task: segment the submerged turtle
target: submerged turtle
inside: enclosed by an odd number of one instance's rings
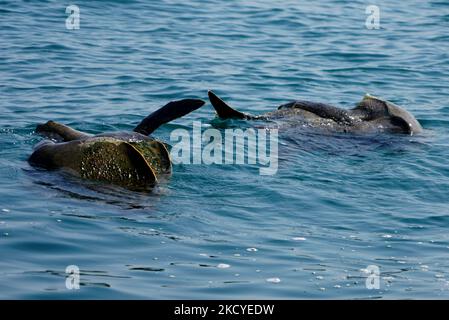
[[[62,169],[83,178],[102,181],[123,186],[132,189],[148,189],[155,185],[160,177],[171,173],[171,163],[168,150],[162,142],[147,136],[163,124],[185,115],[203,106],[205,102],[197,99],[185,99],[178,101],[173,101],[149,115],[136,126],[132,132],[115,132],[92,135],[78,131],[59,123],[52,121],[37,126],[36,132],[53,140],[43,140],[38,144],[29,159],[30,164],[48,169]]]
[[[282,105],[276,110],[263,115],[255,116],[243,113],[232,108],[211,91],[207,92],[211,102],[219,117],[223,119],[270,120],[282,120],[292,122],[297,125],[301,124],[335,132],[373,133],[380,132],[414,134],[422,132],[423,130],[420,124],[411,113],[400,107],[390,102],[367,94],[353,109],[345,109],[321,103],[305,101],[295,101]]]

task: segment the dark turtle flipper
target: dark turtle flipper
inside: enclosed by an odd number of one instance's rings
[[[36,126],[35,132],[47,137],[60,141],[68,141],[77,140],[89,137],[90,135],[73,129],[65,125],[53,121],[49,121],[44,124],[40,124]]]
[[[164,124],[181,117],[199,108],[205,104],[204,100],[194,99],[185,99],[177,101],[173,101],[167,104],[154,112],[141,121],[141,122],[138,126],[134,128],[134,131],[145,135],[149,135],[159,127]]]
[[[307,101],[298,100],[279,106],[278,109],[297,108],[313,113],[322,118],[331,119],[339,123],[351,124],[353,121],[350,116],[347,110],[342,109],[326,104]]]
[[[240,112],[232,108],[228,105],[221,99],[211,91],[208,91],[209,100],[216,111],[217,114],[220,118],[225,119],[256,119],[256,117]]]

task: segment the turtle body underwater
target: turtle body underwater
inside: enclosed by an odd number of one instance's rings
[[[298,100],[279,106],[277,110],[261,115],[255,116],[238,111],[232,108],[228,105],[213,92],[209,91],[208,93],[210,101],[220,119],[226,119],[259,120],[270,121],[282,121],[291,125],[297,126],[301,125],[330,132],[371,133],[400,133],[412,135],[423,132],[423,128],[413,115],[403,108],[385,100],[367,94],[353,109],[345,109],[322,103]]]
[[[92,135],[75,130],[65,125],[52,121],[37,126],[36,132],[48,138],[38,143],[29,159],[31,165],[47,169],[60,169],[85,179],[101,181],[121,186],[129,189],[138,190],[150,189],[155,186],[161,177],[171,174],[172,167],[168,150],[163,143],[149,136],[155,130],[163,124],[183,116],[203,106],[205,102],[198,99],[185,99],[171,102],[154,112],[144,119],[134,128],[133,132],[115,132]]]

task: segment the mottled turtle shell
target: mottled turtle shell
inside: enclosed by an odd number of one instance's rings
[[[162,142],[142,135],[138,133],[128,133],[124,132],[98,135],[60,143],[55,143],[48,141],[38,145],[29,160],[32,164],[51,169],[63,169],[85,179],[101,181],[123,186],[132,189],[145,189],[153,187],[163,175],[169,175],[171,171],[171,163],[168,150]]]
[[[141,152],[130,143],[112,138],[105,137],[93,138],[87,140],[81,144],[81,152],[80,159],[76,162],[72,168],[79,173],[80,177],[92,180],[106,181],[112,183],[125,186],[131,188],[144,188],[153,186],[157,181],[157,176],[155,171]]]
[[[100,137],[111,138],[125,142],[133,146],[141,155],[152,169],[157,177],[171,173],[171,162],[169,152],[165,144],[158,140],[135,132],[117,132],[115,133],[106,133],[94,136],[95,137]]]

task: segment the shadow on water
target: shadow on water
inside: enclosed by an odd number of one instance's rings
[[[216,118],[210,121],[211,126],[216,129],[221,130],[231,129],[232,130],[239,129],[243,130],[252,129],[256,130],[261,129],[277,129],[279,136],[279,157],[281,161],[289,159],[296,162],[298,153],[318,156],[323,157],[343,157],[364,158],[409,155],[416,155],[424,153],[431,149],[435,139],[435,134],[431,130],[427,130],[423,133],[414,136],[405,134],[377,133],[354,133],[336,132],[325,128],[323,129],[313,127],[292,121],[288,123],[273,121],[251,121],[230,119],[226,120]],[[269,133],[266,138],[269,139]]]
[[[292,127],[282,131],[279,135],[282,140],[281,145],[286,145],[286,149],[300,149],[306,152],[313,153],[318,153],[322,152],[327,155],[351,156],[352,155],[361,157],[370,152],[377,152],[393,154],[398,154],[410,152],[422,152],[430,146],[430,141],[432,138],[430,134],[424,134],[416,136],[387,134],[367,134],[341,133],[321,132],[310,128],[296,127]]]
[[[93,270],[80,270],[79,276],[83,279],[79,284],[80,286],[97,287],[101,287],[110,288],[111,284],[105,281],[95,281],[90,279],[102,279],[106,280],[108,279],[130,279],[130,276],[126,276],[110,275],[107,271]],[[23,272],[24,275],[39,276],[39,275],[50,276],[58,277],[62,279],[67,279],[67,273],[57,270],[42,270],[40,271],[27,271]],[[60,288],[47,288],[47,291],[57,290]]]
[[[94,181],[85,180],[61,171],[49,171],[42,169],[29,167],[22,169],[35,185],[55,191],[59,196],[82,201],[92,202],[98,204],[105,204],[119,207],[124,210],[154,210],[156,205],[160,200],[161,196],[167,194],[169,190],[165,187],[166,181],[161,181],[159,185],[150,190],[140,191],[133,191],[117,186]]]

